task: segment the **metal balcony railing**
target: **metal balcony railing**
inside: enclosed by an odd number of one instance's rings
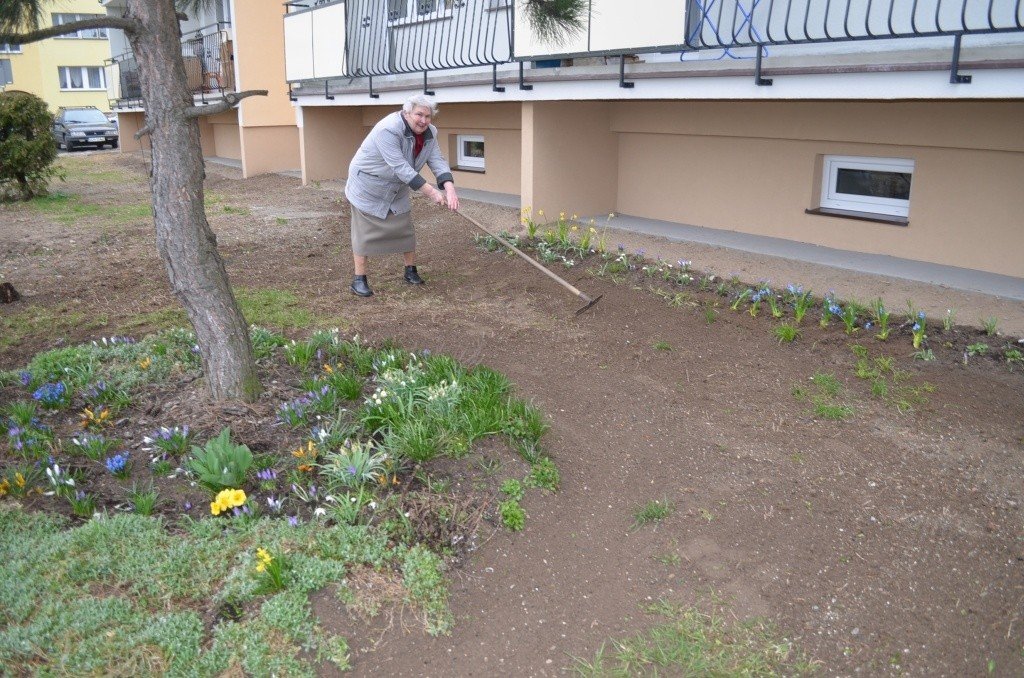
[[[387,0],[386,5],[378,0],[348,0],[346,22],[348,67],[350,75],[382,75],[486,65],[508,61],[510,54],[510,11],[488,8],[488,3],[477,0]]]
[[[341,0],[333,2],[320,0],[297,0],[287,3],[286,25],[286,51],[302,62],[300,69],[289,63],[290,80],[306,77],[353,77],[422,72],[478,66],[488,66],[509,61],[511,57],[511,12],[508,0]],[[331,21],[331,26],[313,25],[320,19]],[[336,36],[343,29],[343,39]]]
[[[691,50],[759,46],[995,33],[1024,31],[1024,7],[1021,0],[691,0],[685,48]]]
[[[676,0],[660,3],[658,12],[615,1],[599,3],[584,16],[583,31],[567,38],[564,44],[551,44],[538,37],[524,17],[514,15],[516,0],[290,0],[285,17],[286,69],[288,82],[316,79],[324,80],[324,94],[330,98],[328,81],[333,78],[368,76],[372,98],[374,76],[423,72],[426,92],[428,71],[491,65],[495,91],[504,91],[497,84],[497,65],[511,61],[520,63],[520,87],[529,88],[523,83],[522,62],[594,56],[619,57],[620,85],[625,87],[625,55],[659,52],[692,52],[721,49],[731,57],[730,48],[755,47],[755,76],[757,84],[772,84],[761,76],[762,49],[766,46],[951,36],[951,82],[969,83],[970,77],[957,74],[961,40],[964,35],[1024,32],[1024,0]]]
[[[205,101],[207,97],[235,90],[233,45],[228,32],[229,24],[222,22],[204,27],[188,33],[182,39],[182,52],[188,87],[192,95]],[[130,50],[107,61],[107,79],[112,107],[141,106],[142,93],[138,65],[134,55]]]

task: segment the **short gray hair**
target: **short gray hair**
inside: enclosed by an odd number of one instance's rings
[[[403,104],[403,111],[407,113],[412,113],[413,109],[417,107],[422,107],[427,108],[431,111],[431,115],[437,115],[438,111],[438,106],[432,98],[422,94],[417,94],[409,97]]]

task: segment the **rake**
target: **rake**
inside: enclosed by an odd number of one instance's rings
[[[586,304],[576,311],[574,315],[578,316],[590,309],[604,296],[602,295],[592,298],[572,285],[568,282],[539,263],[502,237],[491,232],[480,223],[462,212],[457,213],[472,224],[526,261],[532,266],[542,272]]]

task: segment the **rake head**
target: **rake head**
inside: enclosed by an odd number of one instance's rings
[[[575,312],[575,316],[579,316],[591,308],[598,303],[603,296],[602,294],[597,297],[589,300],[587,304]],[[583,297],[585,301],[588,298]]]

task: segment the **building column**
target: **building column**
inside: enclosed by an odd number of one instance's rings
[[[611,103],[599,101],[553,101],[549,102],[524,102],[522,113],[522,153],[521,198],[523,207],[531,207],[534,213],[542,209],[550,218],[562,211],[570,214],[593,215],[616,211],[618,176],[618,137],[611,130]]]
[[[349,164],[365,135],[363,124],[362,107],[303,107],[299,109],[300,155],[303,185],[322,180],[336,180],[347,177]]]

